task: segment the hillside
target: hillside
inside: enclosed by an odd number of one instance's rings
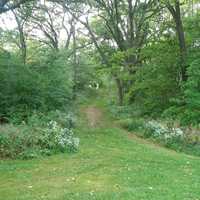
[[[92,199],[99,200],[140,200],[144,199],[155,200],[195,200],[199,199],[200,193],[200,169],[200,159],[197,157],[190,156],[172,151],[138,138],[131,133],[128,133],[117,126],[115,122],[109,117],[104,109],[95,105],[86,105],[81,108],[80,122],[76,131],[80,138],[80,150],[74,154],[60,154],[40,159],[21,161],[1,161],[0,168],[0,200],[34,200],[39,199],[58,200],[88,200]]]

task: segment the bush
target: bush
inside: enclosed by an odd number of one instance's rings
[[[49,111],[53,111],[57,109],[61,110],[66,109],[71,106],[72,100],[72,90],[73,84],[70,77],[71,74],[68,71],[66,67],[66,63],[60,61],[60,55],[54,55],[53,60],[50,53],[46,55],[46,59],[36,63],[32,63],[24,65],[21,62],[15,55],[9,55],[9,57],[0,57],[0,114],[0,118],[5,120],[9,119],[10,122],[20,124],[23,120],[26,121],[35,111],[39,112],[48,113]]]
[[[170,123],[168,123],[164,125],[163,124],[156,121],[148,121],[146,124],[144,132],[144,136],[146,137],[153,138],[159,142],[160,143],[169,148],[170,148],[174,149],[178,151],[182,151],[183,146],[186,140],[186,136],[182,129],[175,127]]]
[[[138,113],[138,109],[136,108],[132,105],[127,105],[119,106],[113,103],[109,103],[111,104],[108,104],[108,108],[111,114],[114,118],[120,119],[124,119],[131,118],[131,117],[139,115]]]
[[[191,65],[188,69],[188,78],[187,82],[185,86],[185,92],[186,104],[186,108],[184,114],[183,118],[182,116],[182,121],[186,123],[184,124],[196,124],[200,123],[200,59],[195,59],[197,60],[193,61]]]
[[[51,121],[47,124],[47,128],[43,130],[43,132],[40,145],[44,147],[46,148],[44,149],[57,149],[61,151],[65,151],[67,150],[72,151],[77,150],[77,149],[79,145],[79,140],[78,138],[74,138],[73,130],[70,128],[63,128],[55,121]]]
[[[27,119],[26,124],[30,126],[46,126],[47,123],[51,121],[55,121],[60,125],[63,127],[73,128],[75,125],[76,119],[73,113],[69,112],[68,113],[67,115],[66,113],[59,111],[61,110],[54,110],[56,111],[51,111],[47,114],[40,112],[33,112],[33,114]]]
[[[62,114],[63,117],[67,123],[64,124],[65,126],[56,121],[48,121],[49,116],[44,117],[42,114],[35,114],[28,119],[28,123],[24,123],[19,125],[13,125],[9,124],[0,126],[0,157],[5,158],[13,158],[11,159],[19,158],[26,159],[30,158],[34,158],[40,155],[50,155],[57,152],[61,152],[70,151],[70,152],[78,150],[79,142],[79,138],[75,138],[73,132],[72,119],[67,115]],[[61,114],[61,112],[56,112]]]
[[[125,119],[119,120],[119,123],[121,126],[129,131],[142,131],[144,129],[144,125],[145,123],[143,119],[137,118],[139,119],[135,118],[131,119],[132,118],[127,118],[129,119]]]
[[[196,155],[200,156],[200,144],[199,127],[195,128],[194,127],[190,128],[186,128],[184,127],[180,128],[172,122],[170,121],[160,122],[153,120],[145,120],[141,118],[129,118],[127,119],[123,119],[118,121],[121,127],[126,128],[129,132],[134,131],[134,134],[138,135],[140,137],[153,139],[155,141],[168,148],[175,149],[173,150],[184,152],[189,154]]]
[[[172,100],[173,105],[171,106],[163,112],[163,116],[168,118],[172,118],[180,121],[182,125],[196,125],[200,123],[200,59],[196,59],[192,61],[190,65],[187,69],[188,78],[184,85],[183,90],[184,93],[178,98]]]
[[[157,43],[153,43],[142,50],[141,54],[144,58],[145,61],[142,66],[137,68],[136,73],[132,76],[133,82],[132,86],[129,90],[127,98],[129,98],[130,103],[134,104],[140,111],[141,116],[148,116],[159,117],[162,112],[166,109],[172,105],[170,101],[172,97],[175,98],[180,92],[180,86],[178,78],[179,74],[178,59],[178,55],[173,54],[177,51],[177,44],[170,40],[165,41],[161,41]]]

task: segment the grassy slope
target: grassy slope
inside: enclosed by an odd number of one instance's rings
[[[41,199],[58,200],[88,200],[92,199],[99,200],[194,200],[200,199],[200,160],[199,158],[177,153],[145,142],[143,140],[129,137],[126,132],[114,125],[111,119],[104,114],[101,124],[94,128],[89,128],[86,123],[83,116],[78,128],[77,133],[81,139],[80,151],[75,154],[62,154],[35,160],[23,161],[0,161],[0,200],[37,200]]]

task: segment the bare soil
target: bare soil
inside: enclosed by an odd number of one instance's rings
[[[93,107],[89,107],[85,109],[86,119],[87,117],[88,125],[92,128],[94,128],[98,126],[100,122],[102,117],[102,113],[101,110],[97,109],[99,108]]]

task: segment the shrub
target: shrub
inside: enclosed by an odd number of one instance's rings
[[[54,110],[56,111],[51,111],[47,114],[40,112],[33,112],[33,114],[28,118],[26,123],[30,126],[46,126],[47,123],[51,121],[55,121],[60,125],[63,127],[73,128],[75,125],[76,119],[73,113],[69,112],[68,113],[67,115],[66,113],[59,111],[61,110]]]
[[[34,158],[40,155],[51,155],[52,153],[70,151],[70,152],[78,150],[79,142],[79,138],[74,137],[73,129],[72,122],[71,124],[72,119],[66,114],[62,114],[64,119],[67,123],[64,124],[65,126],[54,120],[48,121],[49,116],[44,117],[42,114],[35,114],[29,118],[28,123],[23,123],[19,125],[13,125],[9,124],[0,126],[0,157],[4,158],[8,157],[13,159],[18,158],[26,159],[30,158]]]
[[[21,62],[15,55],[10,55],[10,57],[0,58],[0,115],[0,119],[9,119],[10,122],[20,124],[24,120],[26,121],[35,111],[40,112],[47,113],[51,111],[68,109],[72,102],[72,89],[73,85],[72,81],[70,77],[71,75],[68,71],[66,67],[66,63],[60,61],[60,55],[55,55],[53,60],[51,55],[45,55],[46,59],[41,62],[38,59],[38,63],[28,63],[24,66]]]
[[[173,124],[168,123],[165,125],[160,123],[156,121],[148,121],[146,124],[144,132],[144,136],[147,137],[151,137],[155,139],[162,144],[167,147],[172,148],[176,150],[180,151],[180,147],[181,149],[186,139],[185,135],[186,136],[182,129],[174,127],[173,128]]]
[[[136,108],[131,105],[127,105],[119,106],[113,103],[109,103],[108,106],[108,108],[111,114],[114,118],[121,119],[125,119],[130,118],[139,114],[137,112],[138,110]]]
[[[163,116],[166,117],[175,119],[180,121],[182,125],[196,125],[200,123],[200,59],[193,59],[188,68],[187,67],[187,72],[188,78],[184,85],[183,90],[184,94],[178,98],[172,100],[173,105],[164,111]]]
[[[186,129],[185,127],[180,128],[172,122],[171,121],[165,122],[161,122],[163,123],[153,120],[146,120],[138,118],[127,118],[129,119],[125,119],[119,120],[120,127],[121,126],[129,131],[134,131],[135,134],[141,137],[146,138],[151,138],[162,145],[175,150],[177,151],[181,151],[186,153],[200,156],[200,142],[199,131],[199,127],[196,128],[192,127]]]
[[[79,140],[78,138],[74,138],[73,130],[70,128],[63,128],[55,121],[50,121],[47,125],[47,127],[48,128],[44,129],[42,136],[42,142],[41,140],[42,145],[48,149],[58,149],[62,151],[68,150],[72,151],[77,149],[79,145]]]
[[[129,131],[142,131],[144,129],[144,125],[145,123],[143,119],[139,118],[129,118],[127,119],[119,120],[119,123],[121,126]]]
[[[144,58],[145,61],[142,66],[137,68],[136,72],[133,77],[133,83],[128,93],[128,97],[130,102],[136,105],[139,109],[142,116],[146,116],[146,115],[155,117],[159,117],[162,112],[171,106],[171,102],[170,101],[172,97],[177,97],[180,92],[180,88],[178,78],[179,74],[178,59],[177,61],[178,55],[175,55],[177,48],[176,44],[170,40],[162,41],[157,43],[153,43],[142,50],[141,54]],[[165,50],[167,46],[167,51]]]
[[[187,124],[196,124],[200,123],[200,59],[196,59],[198,60],[193,61],[191,65],[188,69],[188,77],[189,75],[187,82],[185,86],[185,90],[186,106],[185,112],[183,118],[182,116],[182,121],[184,121],[186,125]]]

